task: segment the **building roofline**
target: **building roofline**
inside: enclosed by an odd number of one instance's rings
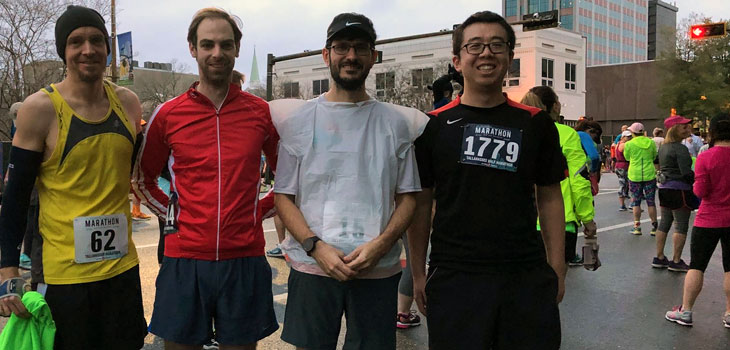
[[[635,64],[639,64],[655,62],[657,60],[646,60],[642,61],[635,61],[631,62],[613,63],[596,65],[586,66],[586,68],[602,67],[613,66],[624,65]]]
[[[451,35],[453,32],[453,30],[442,30],[442,31],[413,35],[398,37],[394,38],[377,40],[375,43],[376,46],[379,45],[411,40],[427,38],[444,35]],[[294,59],[318,55],[322,52],[318,49],[316,50],[310,50],[294,54],[287,55],[281,56],[274,56],[274,57],[271,63],[275,63]]]

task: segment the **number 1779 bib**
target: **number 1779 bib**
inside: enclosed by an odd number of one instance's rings
[[[80,263],[87,263],[105,260],[117,259],[125,256],[128,252],[128,224],[126,214],[113,214],[111,215],[80,217],[74,218],[75,258],[75,262]]]
[[[466,124],[464,127],[462,147],[460,161],[461,163],[481,166],[514,172],[517,171],[520,155],[522,132],[520,129],[484,124]]]

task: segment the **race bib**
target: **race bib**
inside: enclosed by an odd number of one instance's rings
[[[118,259],[124,256],[128,253],[128,222],[125,214],[113,214],[113,215],[78,217],[74,219],[75,255],[75,262],[80,263],[87,263],[105,260]]]
[[[514,172],[517,171],[520,156],[522,132],[520,129],[484,124],[468,124],[464,126],[463,139],[460,163],[469,164]]]

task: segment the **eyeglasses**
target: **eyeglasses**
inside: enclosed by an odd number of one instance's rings
[[[474,55],[479,55],[483,53],[486,47],[488,47],[490,52],[494,54],[504,53],[507,49],[508,45],[507,42],[497,41],[490,43],[470,43],[463,46],[469,54]]]
[[[333,45],[329,48],[333,50],[336,54],[341,55],[347,55],[352,47],[355,51],[356,56],[368,56],[372,53],[372,49],[371,45],[367,44],[357,44],[353,45],[347,44],[339,44],[337,45]]]

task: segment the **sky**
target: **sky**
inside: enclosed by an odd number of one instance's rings
[[[251,71],[253,52],[255,47],[261,81],[265,81],[267,53],[279,56],[301,52],[305,50],[320,50],[324,45],[327,27],[335,15],[344,12],[359,12],[369,17],[373,22],[379,39],[383,39],[438,31],[442,29],[451,29],[454,24],[460,23],[474,12],[485,10],[501,13],[501,0],[341,0],[337,1],[307,0],[215,0],[207,1],[187,0],[116,0],[117,12],[117,33],[132,32],[134,58],[142,65],[144,61],[169,62],[173,61],[184,66],[185,71],[197,73],[197,66],[189,51],[186,39],[188,26],[193,15],[201,8],[213,6],[226,10],[241,18],[243,35],[240,52],[234,68],[247,75],[247,82]],[[677,16],[678,23],[692,12],[700,13],[715,19],[730,19],[730,8],[726,0],[668,0],[679,8]]]

